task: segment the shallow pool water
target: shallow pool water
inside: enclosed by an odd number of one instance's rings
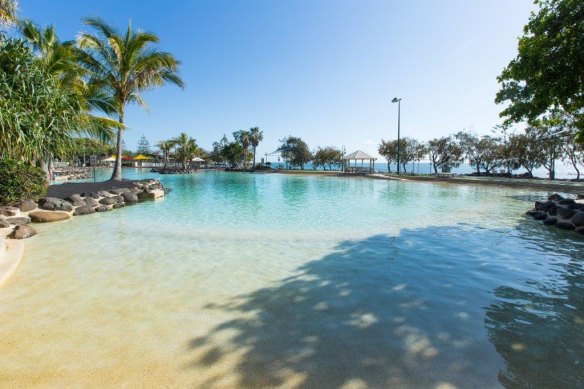
[[[193,175],[161,176],[163,183],[173,191],[162,200],[38,227],[39,235],[27,241],[25,258],[13,278],[0,291],[0,383],[4,386],[82,386],[315,387],[574,387],[584,385],[584,241],[574,234],[550,228],[523,216],[534,200],[548,193],[503,188],[347,178],[213,172],[201,172]],[[152,175],[126,171],[131,178]]]

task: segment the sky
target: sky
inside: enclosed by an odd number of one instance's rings
[[[135,149],[139,138],[144,134],[151,144],[185,132],[196,139],[199,146],[208,149],[225,134],[232,140],[232,132],[257,126],[263,131],[264,139],[257,151],[258,158],[275,150],[286,135],[300,136],[313,149],[326,146],[344,147],[348,153],[359,149],[376,156],[380,139],[397,139],[398,106],[390,101],[395,97],[401,98],[401,135],[424,141],[466,129],[485,135],[500,122],[499,113],[504,107],[493,102],[499,88],[496,78],[504,67],[516,56],[517,40],[532,11],[536,10],[532,0],[414,0],[408,1],[378,0],[205,0],[199,1],[123,0],[19,0],[20,15],[42,26],[53,24],[61,40],[73,39],[80,31],[90,31],[83,23],[84,16],[99,16],[124,32],[130,19],[134,28],[155,33],[160,38],[159,49],[173,54],[181,63],[179,72],[186,85],[185,89],[167,86],[144,93],[150,112],[133,105],[126,110],[124,139],[128,148]]]

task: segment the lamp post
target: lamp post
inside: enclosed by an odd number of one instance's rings
[[[398,128],[397,147],[397,174],[400,175],[400,108],[401,100],[403,99],[399,98],[395,97],[394,99],[393,97],[392,103],[398,103]]]

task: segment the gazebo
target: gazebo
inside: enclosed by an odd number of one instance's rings
[[[343,160],[344,170],[346,173],[359,174],[373,173],[375,165],[376,158],[360,150],[354,152],[347,155],[342,158]],[[368,167],[364,166],[365,161],[367,161],[369,165]],[[351,167],[351,161],[354,161],[354,165]],[[357,166],[357,161],[360,161],[360,166]]]

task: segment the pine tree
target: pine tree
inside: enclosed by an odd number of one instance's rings
[[[138,140],[137,149],[137,153],[142,154],[149,154],[151,153],[151,149],[150,144],[145,135],[142,135],[140,139]]]

